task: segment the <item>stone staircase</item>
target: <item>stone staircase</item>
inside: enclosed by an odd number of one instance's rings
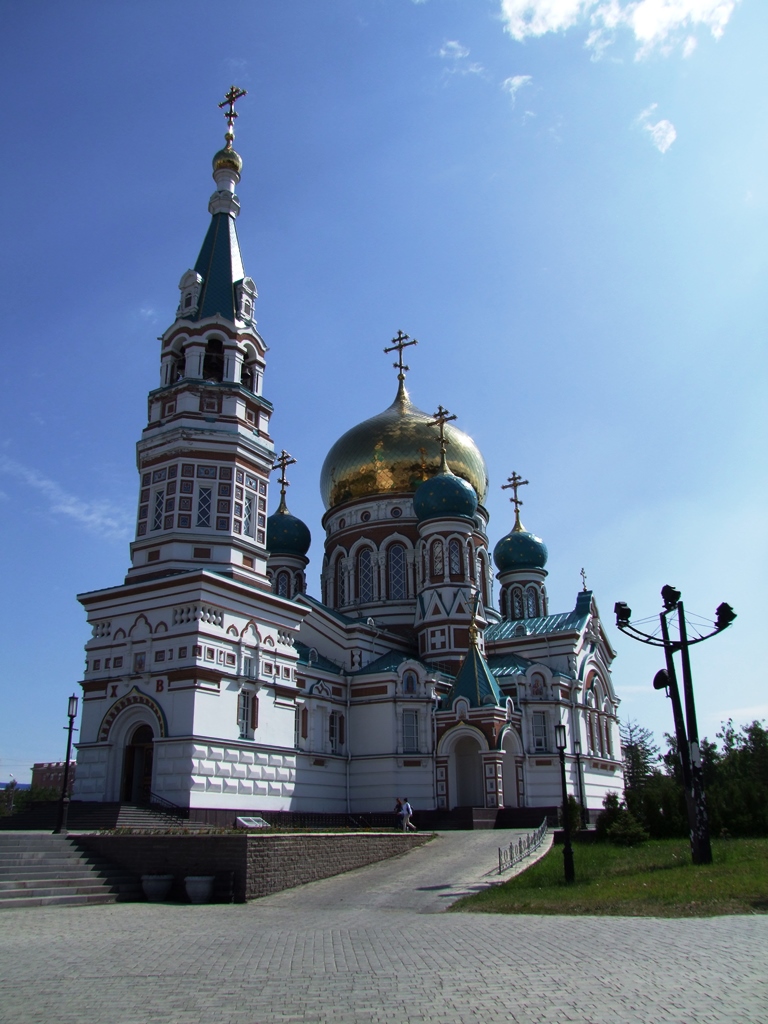
[[[82,801],[70,801],[67,825],[68,831],[98,831],[117,828],[157,829],[182,827],[192,829],[202,827],[198,823],[189,821],[186,817],[168,810],[123,803],[102,803]],[[4,831],[52,831],[57,822],[58,802],[54,801],[35,804],[28,810],[0,819],[0,835]]]
[[[100,904],[143,899],[140,881],[132,875],[78,849],[74,840],[65,836],[34,833],[10,833],[0,834],[0,910],[35,906]]]

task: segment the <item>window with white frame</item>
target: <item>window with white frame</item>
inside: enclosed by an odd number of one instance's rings
[[[197,527],[210,527],[211,517],[212,493],[212,488],[208,487],[200,487],[198,492],[197,523]]]
[[[401,544],[395,543],[390,546],[387,553],[388,573],[388,595],[391,600],[404,600],[407,596],[406,563],[405,547]]]
[[[346,598],[345,575],[343,563],[343,558],[338,558],[336,565],[336,607],[338,608],[346,604]]]
[[[368,603],[374,600],[374,586],[373,559],[371,549],[366,547],[359,552],[358,559],[358,600],[362,603]]]
[[[431,548],[432,564],[432,575],[442,577],[444,573],[444,553],[442,540],[436,539],[432,542]]]
[[[532,734],[534,751],[547,751],[547,737],[546,716],[546,712],[533,712],[532,717]]]
[[[163,520],[163,514],[165,493],[164,489],[158,489],[155,493],[155,495],[152,530],[158,530],[162,528]]]
[[[449,541],[449,570],[450,574],[456,576],[462,573],[461,545],[457,539],[454,538]]]
[[[239,729],[239,739],[248,739],[253,738],[253,734],[258,726],[258,697],[252,691],[243,689],[238,693],[238,704],[237,717]]]
[[[419,748],[418,721],[418,712],[414,709],[408,709],[403,711],[403,753],[413,753],[418,752]]]
[[[328,720],[328,736],[331,752],[337,754],[342,751],[344,744],[344,717],[342,713],[338,711],[331,711]]]

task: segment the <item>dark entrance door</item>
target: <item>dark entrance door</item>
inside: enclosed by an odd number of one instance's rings
[[[149,725],[141,725],[135,729],[125,750],[122,791],[122,800],[129,803],[146,804],[150,803],[153,757],[153,732]]]

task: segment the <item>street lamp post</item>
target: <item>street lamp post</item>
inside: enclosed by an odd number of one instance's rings
[[[631,609],[623,602],[616,602],[614,609],[617,627],[628,636],[640,642],[664,648],[666,668],[658,671],[653,681],[653,689],[665,689],[672,702],[674,726],[683,779],[690,832],[692,863],[697,864],[711,864],[712,856],[696,716],[689,651],[689,647],[713,636],[729,626],[737,616],[726,602],[718,605],[714,630],[691,639],[688,634],[681,592],[666,584],[661,591],[664,608],[660,615],[660,635],[645,633],[630,623]],[[678,685],[674,656],[679,651],[681,655],[685,715]],[[669,615],[677,611],[678,640],[671,639],[669,627]]]
[[[68,792],[69,769],[74,721],[77,715],[78,705],[78,698],[74,694],[69,698],[67,715],[69,719],[66,757],[63,776],[62,791],[59,804],[56,827],[53,834],[66,833],[70,799]]]
[[[558,750],[560,763],[563,813],[564,843],[563,853],[564,861],[564,874],[566,883],[573,883],[575,879],[575,872],[571,836],[565,764],[565,751],[567,740],[566,726],[562,723],[555,725],[556,745]]]
[[[581,824],[584,829],[588,824],[588,813],[585,801],[584,794],[583,775],[581,761],[581,747],[580,740],[576,739],[574,742],[574,752],[577,768],[577,775],[580,805],[581,809]]]

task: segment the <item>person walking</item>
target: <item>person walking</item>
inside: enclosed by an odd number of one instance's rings
[[[406,797],[402,806],[403,808],[403,831],[407,831],[410,829],[416,832],[416,826],[411,822],[411,818],[414,812],[409,802],[407,797]]]
[[[394,808],[395,820],[395,828],[404,830],[403,821],[404,813],[402,800],[398,797]]]

